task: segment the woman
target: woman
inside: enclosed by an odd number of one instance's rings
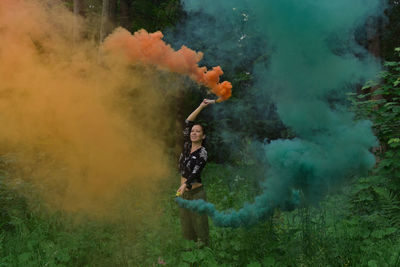
[[[180,156],[179,165],[181,176],[181,185],[177,191],[177,195],[187,200],[200,199],[206,200],[206,195],[201,182],[201,173],[207,161],[207,151],[202,145],[206,136],[202,125],[194,123],[194,121],[199,113],[207,106],[215,103],[215,100],[204,99],[200,106],[193,111],[185,120],[184,139],[183,151]],[[180,208],[180,219],[184,238],[190,240],[202,242],[204,245],[208,245],[209,239],[209,234],[208,219],[207,215],[201,215],[183,208]]]

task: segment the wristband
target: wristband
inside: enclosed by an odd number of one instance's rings
[[[190,184],[186,182],[185,182],[187,186],[187,187],[190,191],[192,188],[192,184]]]

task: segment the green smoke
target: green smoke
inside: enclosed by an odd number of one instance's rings
[[[208,214],[216,225],[234,227],[253,224],[268,217],[276,207],[285,208],[288,203],[297,204],[299,191],[304,197],[305,201],[316,201],[324,195],[330,187],[338,185],[346,179],[367,171],[374,166],[374,157],[368,150],[376,144],[376,140],[371,130],[371,123],[366,121],[355,121],[353,115],[346,109],[345,94],[356,86],[375,75],[379,68],[378,63],[355,42],[354,37],[356,28],[363,24],[369,16],[376,15],[380,12],[379,0],[255,0],[251,1],[227,0],[212,1],[185,0],[185,8],[191,12],[201,12],[228,22],[227,27],[232,27],[231,15],[239,10],[246,19],[248,34],[265,41],[269,45],[263,49],[269,53],[268,64],[259,64],[254,67],[253,74],[256,78],[255,87],[271,97],[276,105],[278,113],[283,123],[294,131],[297,137],[290,140],[277,140],[267,144],[260,144],[259,150],[263,150],[269,166],[263,185],[264,193],[256,197],[253,203],[244,205],[242,209],[228,213],[217,211],[213,204],[202,201],[187,201],[177,197],[178,205],[195,211]],[[221,47],[221,54],[232,60],[236,55],[223,52]],[[215,37],[214,43],[221,41],[219,37]]]

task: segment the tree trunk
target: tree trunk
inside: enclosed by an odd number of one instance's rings
[[[119,24],[123,27],[129,30],[130,30],[131,24],[131,19],[130,15],[131,1],[129,0],[120,0],[120,19]]]
[[[115,0],[103,0],[102,11],[101,21],[100,34],[100,42],[102,42],[108,34],[112,31],[115,26],[116,14],[116,7],[117,1]]]
[[[370,53],[376,57],[379,58],[381,54],[381,50],[380,37],[381,23],[379,18],[373,17],[372,16],[367,23],[367,34],[368,46],[367,48]]]
[[[115,27],[116,23],[117,14],[117,0],[109,0],[109,9],[108,13],[111,29],[111,30]]]
[[[79,24],[80,16],[84,17],[83,16],[85,15],[84,4],[84,0],[74,0],[73,3],[73,9],[75,17],[73,32],[73,38],[74,42],[77,42],[82,36],[81,27],[79,27]]]
[[[74,14],[77,15],[84,16],[85,14],[84,4],[84,0],[74,0],[73,5]]]

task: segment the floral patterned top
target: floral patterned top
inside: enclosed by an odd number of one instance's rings
[[[185,120],[185,127],[183,131],[184,140],[183,149],[179,159],[179,167],[181,176],[187,179],[186,183],[188,189],[191,189],[193,183],[197,182],[201,184],[201,179],[200,175],[206,163],[207,159],[207,152],[205,148],[201,147],[190,154],[192,144],[190,138],[191,129],[195,123],[193,121],[189,121]]]

